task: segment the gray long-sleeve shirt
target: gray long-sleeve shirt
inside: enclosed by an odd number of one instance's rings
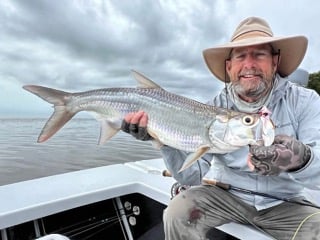
[[[317,199],[313,199],[308,190],[315,190],[315,193],[320,195],[320,97],[315,91],[298,86],[278,76],[278,82],[273,92],[272,98],[267,108],[272,111],[271,118],[275,125],[275,130],[276,134],[284,134],[292,136],[311,147],[312,155],[306,166],[295,172],[284,172],[277,176],[263,176],[251,171],[247,165],[248,147],[244,147],[234,152],[225,154],[207,154],[189,168],[180,173],[177,173],[181,167],[187,155],[187,153],[165,146],[160,148],[167,167],[177,181],[183,184],[192,185],[197,185],[201,183],[201,179],[205,176],[237,187],[259,192],[266,193],[280,197],[290,198],[303,196],[307,200],[314,202]],[[264,209],[279,204],[281,201],[269,198],[253,195],[244,194],[239,192],[232,192],[248,204],[255,206],[258,209]],[[224,90],[208,104],[226,108],[227,106],[225,90]],[[229,98],[228,103],[229,108],[235,109]]]

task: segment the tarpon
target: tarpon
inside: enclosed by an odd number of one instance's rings
[[[71,119],[78,112],[85,111],[93,113],[101,125],[99,144],[104,143],[115,135],[121,128],[121,124],[125,115],[131,112],[143,111],[147,113],[148,117],[147,131],[157,142],[190,153],[182,169],[187,167],[206,153],[228,153],[247,145],[269,145],[273,142],[274,134],[273,124],[266,114],[251,114],[234,111],[206,104],[168,92],[152,81],[138,72],[133,71],[133,75],[139,84],[137,88],[107,88],[75,93],[71,93],[36,85],[27,85],[22,88],[54,105],[54,111],[42,130],[38,138],[38,142],[43,142],[49,139]]]

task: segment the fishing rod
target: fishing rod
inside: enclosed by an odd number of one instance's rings
[[[89,216],[85,219],[69,225],[68,226],[60,227],[56,230],[52,230],[51,233],[61,234],[71,239],[76,238],[83,240],[95,239],[96,236],[102,232],[107,230],[115,225],[120,224],[121,229],[123,236],[125,240],[130,240],[134,237],[127,235],[130,234],[124,230],[122,217],[128,218],[131,216],[137,215],[134,212],[130,213],[125,213],[125,208],[122,206],[116,207],[117,202],[113,198],[112,202],[114,207],[115,213],[111,215],[107,212],[94,216]],[[42,230],[46,233],[45,229]]]
[[[255,195],[269,198],[279,200],[286,202],[303,205],[306,206],[314,207],[320,209],[320,206],[318,206],[309,202],[302,202],[293,200],[289,198],[281,197],[265,193],[255,191],[237,187],[230,184],[223,183],[215,180],[209,179],[204,178],[202,181],[203,184],[209,185],[216,186],[227,191],[233,190],[239,192],[250,195]],[[174,184],[170,194],[175,195],[182,191],[183,191],[190,187],[184,185],[178,184],[175,185]],[[168,177],[172,177],[172,175],[168,170],[164,170],[162,173],[163,176]]]

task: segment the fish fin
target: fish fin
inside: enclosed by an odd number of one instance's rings
[[[164,144],[161,142],[155,132],[151,131],[153,130],[148,129],[148,131],[149,135],[154,139],[151,141],[152,145],[154,148],[159,150]]]
[[[73,94],[65,92],[58,90],[40,86],[32,85],[27,85],[22,88],[36,95],[46,101],[50,103],[54,104],[54,112],[48,120],[42,130],[38,138],[39,143],[43,142],[47,140],[51,137],[67,123],[77,112],[72,112],[67,109],[66,105],[67,99]]]
[[[196,161],[204,155],[204,154],[211,148],[207,146],[203,146],[199,148],[198,148],[196,152],[189,154],[185,161],[183,165],[178,172],[180,172],[179,173],[183,171],[189,167]]]
[[[141,88],[161,88],[161,87],[150,79],[145,76],[142,74],[134,70],[132,70],[132,72],[133,76],[138,83],[138,87]]]
[[[98,144],[101,145],[109,140],[116,134],[120,131],[120,127],[118,123],[111,122],[106,120],[102,120],[101,122],[100,120],[101,127],[99,140]]]
[[[162,143],[158,140],[155,140],[155,139],[151,141],[152,145],[154,148],[159,150],[164,144]]]
[[[148,129],[148,132],[151,137],[160,142],[159,138],[158,137],[155,132],[150,129]]]
[[[65,105],[66,99],[66,97],[68,97],[72,95],[71,93],[62,91],[55,89],[45,87],[36,85],[26,85],[22,88],[36,95],[46,101],[54,105],[55,106]]]

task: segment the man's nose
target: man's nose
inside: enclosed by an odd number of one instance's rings
[[[246,55],[243,61],[243,65],[246,67],[250,67],[249,68],[253,66],[256,66],[256,60],[257,62],[256,58],[253,53],[250,53],[246,54]]]

